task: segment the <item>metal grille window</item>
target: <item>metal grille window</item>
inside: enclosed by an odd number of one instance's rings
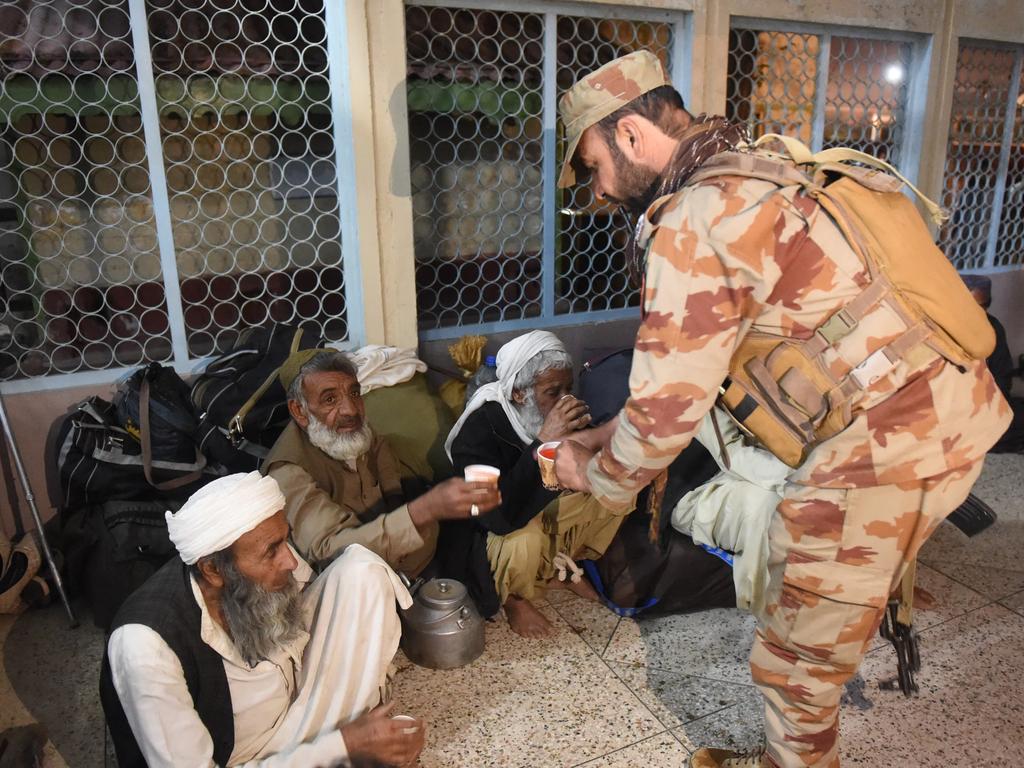
[[[943,188],[943,204],[952,214],[940,233],[940,244],[959,270],[983,269],[987,271],[1024,264],[1024,84],[1021,79],[1024,49],[963,42],[959,49]]]
[[[555,190],[557,167],[564,150],[556,136],[557,99],[579,76],[640,47],[656,52],[668,68],[682,60],[683,14],[626,9],[602,9],[601,18],[546,3],[474,3],[471,9],[418,1],[406,8],[407,85],[416,277],[419,322],[422,338],[441,338],[471,331],[487,332],[624,316],[637,302],[637,292],[628,285],[623,250],[626,238],[625,220],[591,200],[586,189]]]
[[[852,147],[898,164],[905,173],[913,174],[916,153],[908,150],[907,143],[914,130],[908,130],[913,89],[922,86],[913,75],[919,55],[912,41],[893,36],[883,38],[867,32],[839,34],[832,30],[801,25],[777,27],[754,21],[737,21],[730,30],[727,118],[745,124],[754,138],[769,132],[796,136],[816,150],[838,145]]]
[[[0,381],[60,373],[95,374],[155,360],[185,366],[226,346],[241,328],[274,321],[317,325],[329,340],[348,340],[350,320],[342,245],[346,206],[340,205],[339,164],[351,126],[335,124],[343,82],[337,65],[329,66],[327,29],[337,37],[345,31],[337,9],[321,0],[89,0],[79,3],[17,0],[0,5]]]

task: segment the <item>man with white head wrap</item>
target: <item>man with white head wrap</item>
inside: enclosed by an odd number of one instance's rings
[[[560,439],[587,427],[591,421],[586,404],[572,396],[572,361],[559,339],[547,331],[533,331],[507,342],[497,354],[497,380],[478,389],[448,437],[445,447],[458,471],[473,463],[499,467],[502,504],[479,518],[480,534],[486,536],[486,551],[498,599],[514,631],[530,638],[549,634],[552,626],[531,602],[551,583],[559,566],[575,559],[593,559],[603,554],[618,529],[623,516],[606,509],[585,493],[560,494],[543,487],[534,453],[540,443]],[[567,586],[589,597],[597,598],[589,584],[568,582]]]
[[[390,719],[391,705],[380,706],[385,693],[387,668],[397,648],[401,630],[395,602],[408,608],[411,596],[385,561],[359,545],[352,546],[317,578],[288,543],[289,528],[283,509],[285,501],[275,480],[255,472],[221,477],[195,493],[177,513],[167,513],[168,532],[181,557],[172,559],[125,602],[114,620],[101,675],[101,699],[122,768],[170,766],[337,766],[369,761],[402,766],[415,760],[423,745],[423,723]]]

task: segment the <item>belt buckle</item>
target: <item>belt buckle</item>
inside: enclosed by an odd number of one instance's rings
[[[891,371],[896,364],[886,356],[883,348],[875,351],[850,371],[850,375],[859,385],[862,389],[866,389],[872,384]]]

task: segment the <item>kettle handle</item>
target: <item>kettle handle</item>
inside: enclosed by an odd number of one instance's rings
[[[422,577],[418,577],[415,581],[410,580],[407,574],[401,571],[396,572],[404,585],[405,585],[411,596],[415,596],[416,593],[425,582],[425,581]]]

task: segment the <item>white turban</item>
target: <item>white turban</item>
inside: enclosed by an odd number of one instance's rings
[[[194,564],[198,559],[230,547],[236,540],[282,509],[286,502],[275,479],[254,472],[234,474],[215,480],[194,493],[176,514],[169,511],[165,514],[169,536],[185,564]]]
[[[526,444],[530,444],[535,436],[529,434],[520,420],[519,413],[512,400],[512,393],[517,375],[531,359],[542,352],[549,351],[567,352],[564,346],[555,334],[546,331],[533,331],[516,338],[503,345],[496,356],[496,369],[497,381],[484,385],[477,389],[466,406],[461,416],[450,432],[445,444],[446,455],[451,459],[451,446],[468,417],[487,402],[495,401],[499,403],[519,438]]]

